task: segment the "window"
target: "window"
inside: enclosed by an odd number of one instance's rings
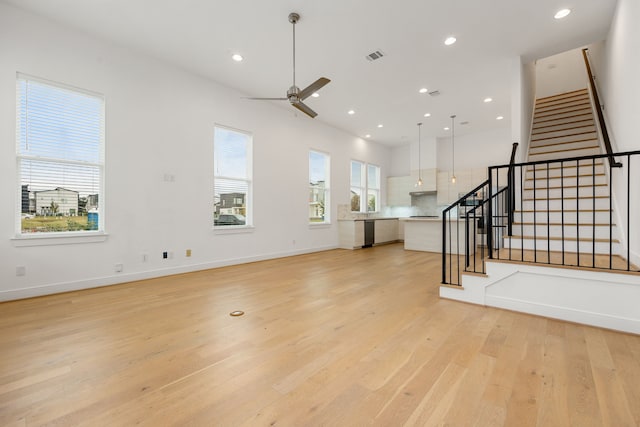
[[[380,168],[377,166],[369,164],[367,167],[367,212],[375,212],[379,211],[380,207]]]
[[[358,161],[351,161],[351,212],[375,212],[380,210],[380,167],[362,162]]]
[[[351,161],[351,211],[356,212],[364,211],[361,205],[364,199],[366,185],[364,171],[365,171],[365,167],[364,163],[357,161]]]
[[[330,202],[329,193],[330,183],[329,179],[330,175],[330,156],[326,154],[314,151],[309,151],[309,223],[328,223],[330,219],[329,217],[330,207],[329,200]]]
[[[63,232],[80,232],[103,231],[104,205],[99,201],[103,198],[104,150],[104,99],[102,95],[24,75],[17,74],[17,162],[21,195],[18,210],[20,218],[19,234]]]
[[[214,134],[214,227],[246,227],[251,225],[251,195],[252,183],[251,179],[252,171],[251,165],[252,139],[250,134],[223,127],[216,127]]]

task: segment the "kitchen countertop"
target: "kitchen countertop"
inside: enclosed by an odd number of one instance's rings
[[[442,222],[442,217],[407,217],[403,218],[400,218],[400,220],[405,221],[416,221],[425,222],[423,221],[432,222]],[[452,218],[447,218],[447,221],[466,221],[466,219],[464,218],[460,218],[454,217]]]
[[[397,220],[402,219],[404,218],[392,217],[383,217],[381,218],[363,218],[343,219],[338,219],[338,221],[360,221],[379,220]]]

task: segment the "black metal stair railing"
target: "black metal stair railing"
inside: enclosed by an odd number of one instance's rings
[[[631,185],[640,181],[640,151],[596,155],[493,166],[488,168],[488,179],[459,199],[443,211],[442,236],[442,284],[460,285],[461,272],[485,273],[484,259],[495,259],[621,271],[638,271],[638,224],[631,219],[640,217],[640,189]]]

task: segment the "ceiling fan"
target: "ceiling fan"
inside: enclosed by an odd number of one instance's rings
[[[295,26],[301,16],[297,13],[291,13],[287,16],[289,21],[293,26],[293,85],[287,90],[286,97],[274,98],[261,98],[251,97],[247,99],[256,100],[288,100],[292,106],[303,112],[312,118],[313,118],[318,114],[302,102],[307,98],[330,82],[331,81],[323,76],[305,88],[301,90],[296,86],[295,77]]]

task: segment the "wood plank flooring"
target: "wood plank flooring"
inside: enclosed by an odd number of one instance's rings
[[[440,254],[404,251],[398,244],[353,251],[337,250],[0,304],[0,426],[172,426],[581,426],[640,426],[640,336],[631,335],[486,307],[439,299]],[[233,309],[246,311],[242,317],[228,316]]]

